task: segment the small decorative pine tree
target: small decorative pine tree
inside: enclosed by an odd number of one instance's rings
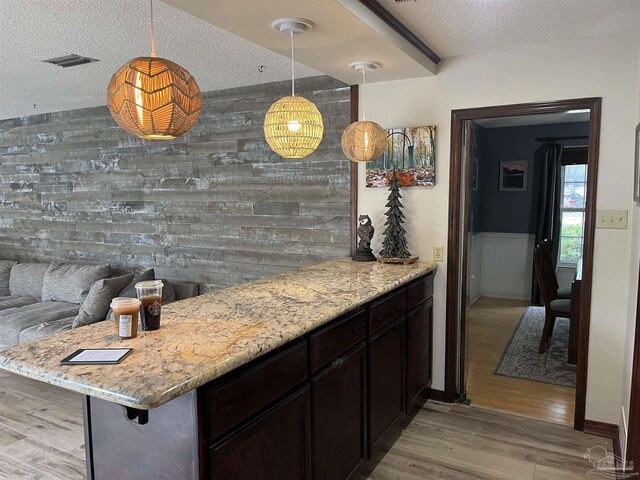
[[[409,258],[411,254],[408,249],[406,237],[406,232],[403,225],[405,217],[402,211],[402,204],[400,200],[402,197],[400,193],[398,180],[395,169],[394,169],[390,183],[388,201],[386,205],[389,209],[384,213],[387,218],[385,224],[384,239],[380,255],[385,258]]]

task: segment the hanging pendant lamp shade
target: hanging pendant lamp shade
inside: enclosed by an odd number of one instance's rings
[[[107,104],[114,119],[125,131],[145,139],[172,139],[189,131],[198,119],[201,108],[201,93],[195,80],[188,71],[171,61],[156,57],[138,57],[123,65],[112,77],[107,90]]]
[[[385,147],[387,133],[379,124],[369,121],[358,121],[352,123],[344,130],[341,141],[342,148],[343,152],[348,159],[354,162],[367,162],[378,159],[383,155]]]
[[[298,96],[288,96],[280,99],[271,105],[265,116],[264,127],[265,139],[273,151],[285,158],[304,158],[316,150],[322,140],[323,132],[323,123],[321,114],[315,105],[304,97]]]
[[[107,89],[107,105],[113,117],[121,128],[130,133],[144,139],[159,140],[170,139],[180,136],[190,130],[198,119],[201,109],[201,92],[195,80],[189,72],[178,64],[163,58],[156,57],[153,27],[153,2],[150,0],[151,12],[151,56],[135,58],[122,66],[113,74]]]
[[[266,141],[274,152],[285,158],[297,159],[306,157],[317,149],[322,139],[324,130],[322,117],[315,104],[303,97],[295,95],[294,54],[294,34],[300,34],[312,28],[313,24],[309,20],[294,18],[287,18],[274,21],[271,25],[278,31],[290,33],[291,41],[292,95],[277,100],[268,110],[265,116],[263,128]]]
[[[350,160],[354,162],[366,162],[378,160],[383,155],[386,144],[387,133],[380,125],[374,122],[364,120],[364,107],[363,109],[363,120],[352,123],[344,130],[341,141],[342,149],[345,156]],[[355,62],[349,65],[351,68],[362,71],[363,79],[363,88],[366,82],[365,71],[377,68],[381,65],[376,62]]]

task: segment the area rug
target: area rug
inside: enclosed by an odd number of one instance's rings
[[[575,387],[576,379],[576,366],[567,363],[569,328],[569,319],[557,318],[555,324],[550,346],[544,354],[538,354],[538,348],[544,324],[544,307],[531,306],[526,309],[519,321],[502,355],[494,373],[501,375],[564,386]]]

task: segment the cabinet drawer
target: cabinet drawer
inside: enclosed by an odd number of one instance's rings
[[[206,402],[208,406],[208,420],[209,440],[218,437],[307,379],[307,350],[306,341],[301,341],[270,358],[263,361],[236,377],[205,390]]]
[[[382,299],[372,304],[370,308],[369,315],[370,335],[390,324],[401,316],[406,313],[406,289],[403,287],[393,292]]]
[[[407,288],[407,310],[410,310],[427,299],[433,296],[433,284],[434,276],[432,272],[424,277],[410,283]]]
[[[315,372],[366,338],[366,312],[362,310],[343,319],[339,320],[311,335],[310,340],[310,346],[311,372]]]

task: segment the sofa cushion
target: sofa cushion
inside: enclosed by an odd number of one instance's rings
[[[43,279],[51,263],[18,263],[12,267],[10,275],[10,294],[13,296],[20,296],[35,297],[41,300],[42,296]]]
[[[0,296],[6,296],[10,295],[10,290],[9,286],[10,280],[10,275],[11,269],[16,263],[15,261],[5,260],[0,260]]]
[[[32,326],[22,330],[19,336],[19,341],[23,342],[49,336],[71,329],[75,317],[72,316],[56,320],[49,321]]]
[[[72,328],[76,328],[105,320],[107,313],[109,310],[112,299],[117,296],[121,290],[133,280],[135,274],[131,274],[99,280],[93,283],[86,298],[82,304],[79,313],[74,319]]]
[[[74,317],[78,314],[80,306],[74,303],[60,302],[39,302],[33,304],[0,311],[0,348],[12,345],[18,342],[22,331],[32,326],[65,318]]]
[[[42,301],[56,301],[80,304],[83,302],[87,295],[91,286],[95,281],[109,277],[110,273],[110,265],[80,265],[56,263],[52,263],[45,274],[42,291]]]
[[[137,294],[135,286],[138,282],[144,281],[155,280],[155,273],[154,269],[149,269],[137,276],[125,287],[115,296],[120,297],[137,298]]]
[[[40,298],[30,297],[5,296],[0,297],[0,311],[12,308],[25,306],[40,302]]]

